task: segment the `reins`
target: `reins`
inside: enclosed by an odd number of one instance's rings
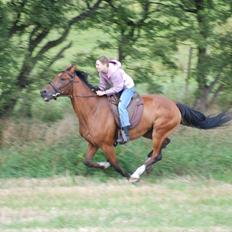
[[[94,97],[98,97],[98,95],[69,95],[69,97],[74,97],[87,98]]]

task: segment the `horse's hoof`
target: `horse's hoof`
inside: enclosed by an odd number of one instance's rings
[[[129,183],[135,183],[139,181],[141,179],[138,177],[132,177],[132,175],[129,179]]]

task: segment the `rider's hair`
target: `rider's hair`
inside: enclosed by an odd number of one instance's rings
[[[106,56],[102,56],[97,59],[103,64],[107,64],[108,67],[110,61],[109,58],[106,57]]]

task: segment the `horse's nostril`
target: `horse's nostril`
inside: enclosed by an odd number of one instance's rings
[[[39,93],[41,93],[41,97],[42,96],[46,95],[47,91],[45,90],[43,90]]]

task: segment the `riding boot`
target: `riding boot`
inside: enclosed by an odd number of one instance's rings
[[[122,137],[118,138],[117,143],[121,144],[125,144],[126,143],[130,140],[129,136],[129,132],[128,129],[129,131],[129,126],[125,126],[127,127],[123,127],[121,130],[121,136]]]

